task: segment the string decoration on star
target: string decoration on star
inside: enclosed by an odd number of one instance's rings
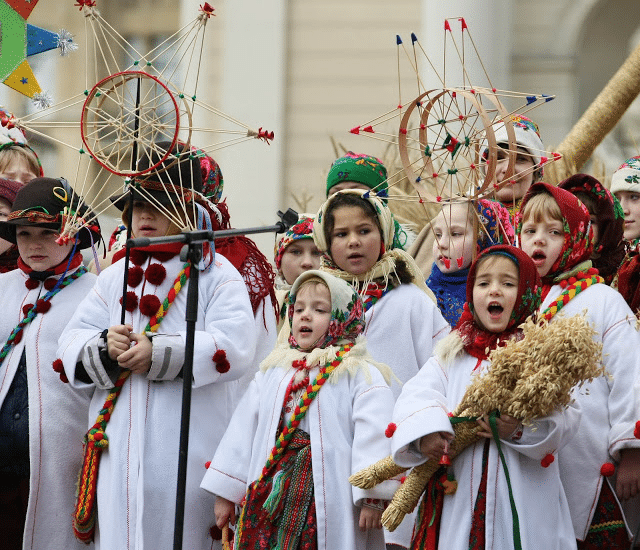
[[[75,0],[79,16],[84,18],[84,47],[86,54],[83,77],[76,79],[79,84],[73,95],[59,103],[35,113],[10,119],[9,123],[33,135],[37,135],[77,152],[78,160],[73,187],[74,192],[85,197],[97,216],[109,208],[113,194],[125,195],[138,179],[146,174],[168,171],[175,163],[184,160],[183,155],[200,156],[253,139],[269,144],[274,138],[274,133],[261,127],[254,128],[198,98],[199,81],[205,60],[204,53],[205,32],[209,22],[214,20],[216,10],[207,2],[201,4],[194,19],[146,53],[128,41],[100,14],[98,3],[94,0]],[[189,186],[185,181],[172,181],[161,186],[167,197],[146,193],[145,198],[165,214],[181,230],[197,230],[198,211],[195,199],[188,207],[185,200],[163,200],[175,197],[175,188]],[[70,214],[63,229],[64,238],[72,238],[83,225],[84,221]],[[157,146],[159,142],[172,144],[164,149]],[[177,145],[181,155],[172,154]],[[138,168],[139,161],[145,166],[144,170]]]
[[[402,169],[389,175],[387,180],[372,191],[388,200],[393,212],[394,201],[420,203],[428,220],[434,206],[449,201],[475,201],[482,198],[494,198],[499,189],[559,158],[558,154],[542,150],[524,153],[517,148],[514,129],[515,115],[525,115],[539,106],[553,100],[555,96],[539,93],[525,93],[498,89],[489,76],[464,17],[444,21],[443,63],[440,71],[420,43],[416,34],[412,32],[409,47],[400,35],[396,37],[398,65],[398,99],[386,112],[351,128],[350,133],[396,145]],[[495,175],[499,149],[504,149],[508,160],[504,178],[499,184]],[[402,58],[408,63],[416,90],[403,90]],[[517,154],[530,155],[534,164],[525,171],[515,172]],[[426,67],[440,87],[427,86],[427,75],[421,67]],[[410,191],[403,190],[402,172],[412,185]],[[508,139],[498,142],[495,134],[506,132]],[[471,76],[472,69],[481,74],[480,78]]]

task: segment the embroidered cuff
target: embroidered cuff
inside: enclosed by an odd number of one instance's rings
[[[147,378],[153,380],[174,380],[181,372],[184,361],[184,343],[180,335],[169,335],[163,334],[147,333],[147,335],[152,341],[152,357],[151,366]]]
[[[111,360],[108,355],[106,343],[106,330],[87,342],[82,352],[81,360],[87,374],[99,389],[109,389],[113,388],[120,372],[120,368],[116,361]]]

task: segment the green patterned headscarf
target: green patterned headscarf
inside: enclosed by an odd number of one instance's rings
[[[331,166],[327,179],[327,185],[326,192],[328,197],[330,189],[334,186],[345,181],[363,184],[370,189],[374,190],[381,196],[386,196],[387,188],[387,171],[382,161],[372,156],[355,153],[350,151],[345,155],[337,159]]]

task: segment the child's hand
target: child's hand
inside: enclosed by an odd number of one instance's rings
[[[214,512],[216,519],[216,524],[221,530],[229,523],[234,524],[236,520],[235,513],[235,504],[232,502],[220,496],[216,496],[216,499],[214,507]]]
[[[510,440],[520,427],[520,421],[517,419],[508,415],[502,415],[496,418],[496,424],[499,438],[506,440]],[[489,422],[488,416],[484,415],[483,417],[477,419],[477,423],[481,426],[481,430],[477,432],[477,435],[492,439],[493,436]]]
[[[148,372],[151,366],[152,352],[152,345],[151,341],[144,333],[138,334],[132,332],[129,336],[131,342],[135,344],[126,351],[118,356],[118,363],[122,368],[130,370],[136,374],[144,374]]]
[[[359,527],[362,532],[369,529],[382,529],[381,518],[384,511],[373,508],[366,506],[362,506],[360,514],[359,523]]]
[[[107,350],[109,357],[113,360],[118,360],[121,354],[129,350],[131,342],[129,336],[133,328],[130,324],[124,325],[117,325],[109,328],[107,334]]]
[[[640,449],[636,448],[628,448],[621,451],[621,456],[617,471],[616,488],[617,496],[623,501],[633,497],[640,493]]]
[[[448,448],[449,442],[453,440],[454,436],[447,432],[433,432],[422,437],[420,441],[420,452],[426,457],[438,461],[440,460],[442,456],[448,452]]]

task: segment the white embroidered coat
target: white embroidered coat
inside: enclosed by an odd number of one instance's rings
[[[71,519],[74,511],[77,476],[82,464],[82,443],[86,430],[86,418],[92,392],[88,388],[76,389],[61,381],[59,374],[51,367],[57,356],[57,341],[66,323],[70,319],[78,304],[90,291],[96,278],[93,274],[85,273],[53,297],[50,310],[44,314],[38,314],[34,320],[24,328],[22,340],[12,348],[0,366],[0,405],[3,403],[15,375],[22,353],[26,351],[29,415],[30,486],[23,549],[48,550],[52,548],[79,549],[87,547],[75,539]],[[33,304],[47,293],[41,282],[37,289],[28,290],[25,285],[27,277],[20,269],[0,275],[3,313],[0,317],[0,338],[3,346],[11,332],[24,317],[23,306]]]
[[[362,369],[354,376],[344,373],[335,384],[330,381],[324,384],[306,413],[304,430],[310,434],[311,444],[314,492],[317,520],[317,537],[319,550],[347,550],[384,549],[383,531],[375,529],[363,534],[358,527],[360,510],[358,506],[364,497],[390,499],[398,482],[387,482],[367,492],[351,486],[347,477],[389,454],[389,440],[385,437],[384,432],[390,420],[393,403],[392,393],[378,370],[369,365],[371,381],[367,382]],[[290,368],[273,367],[265,372],[258,372],[238,407],[202,482],[202,488],[236,503],[242,500],[250,483],[258,478],[275,443],[277,430],[286,389],[295,372]],[[318,367],[309,372],[312,381],[318,373]]]
[[[518,441],[500,440],[508,469],[518,516],[523,550],[568,550],[576,547],[567,501],[561,484],[557,459],[546,468],[541,466],[541,460],[549,453],[555,453],[567,443],[580,423],[580,412],[575,406],[537,421],[533,427],[525,427],[522,438]],[[417,449],[418,441],[422,436],[438,431],[453,432],[448,413],[453,411],[462,398],[474,372],[478,360],[466,354],[457,357],[449,367],[443,366],[434,356],[420,371],[418,375],[405,384],[394,410],[393,420],[397,427],[392,439],[392,455],[395,462],[403,466],[412,467],[427,461]],[[459,485],[454,495],[444,495],[440,532],[439,547],[448,550],[466,550],[469,546],[469,536],[474,507],[482,474],[483,439],[468,448],[452,461],[452,470]],[[491,439],[488,458],[485,531],[486,547],[495,550],[513,550],[512,516],[505,474],[499,458],[496,443]],[[486,369],[490,363],[483,361],[480,369]]]
[[[98,529],[95,546],[107,550],[160,550],[173,548],[173,539],[183,379],[180,375],[184,354],[187,285],[180,291],[153,340],[152,367],[147,375],[132,374],[125,383],[106,430],[110,445],[102,455],[98,479]],[[193,382],[184,527],[184,548],[195,550],[210,548],[209,529],[213,523],[213,497],[199,488],[206,462],[214,452],[231,416],[236,382],[248,369],[255,352],[255,324],[245,285],[239,274],[226,259],[218,254],[215,264],[200,274],[193,372]],[[95,344],[98,335],[108,326],[119,325],[124,263],[123,259],[101,272],[93,290],[78,307],[60,342],[59,350],[69,379],[73,381],[77,361],[82,360],[95,385],[87,425],[93,425],[108,393],[111,382],[100,362]],[[141,284],[134,289],[137,295],[155,293],[161,301],[165,298],[183,264],[177,256],[163,263],[168,274],[159,287]],[[143,331],[149,319],[137,308],[125,317],[137,333]],[[224,350],[231,369],[222,375],[211,359],[216,350]],[[76,379],[73,384],[81,388],[87,387]]]
[[[604,478],[599,471],[604,463],[617,461],[621,450],[627,448],[640,448],[640,440],[633,436],[635,424],[640,418],[640,356],[637,351],[640,347],[640,335],[635,327],[636,320],[632,312],[620,294],[606,285],[597,283],[576,296],[557,314],[569,316],[579,314],[586,310],[586,318],[598,333],[596,337],[603,345],[603,360],[608,376],[603,376],[584,386],[574,395],[583,412],[583,421],[574,438],[560,453],[560,470],[570,507],[576,536],[580,541],[585,538],[592,520]],[[551,288],[540,310],[544,311],[551,301],[563,291],[557,284]]]
[[[414,284],[402,284],[387,293],[366,312],[366,323],[365,334],[369,351],[373,358],[390,366],[400,383],[395,379],[390,385],[396,400],[400,394],[403,384],[417,374],[420,369],[432,355],[432,351],[437,341],[449,334],[451,328],[432,299]],[[393,532],[384,532],[387,543],[408,547],[411,539],[415,514],[409,514],[398,528]]]

